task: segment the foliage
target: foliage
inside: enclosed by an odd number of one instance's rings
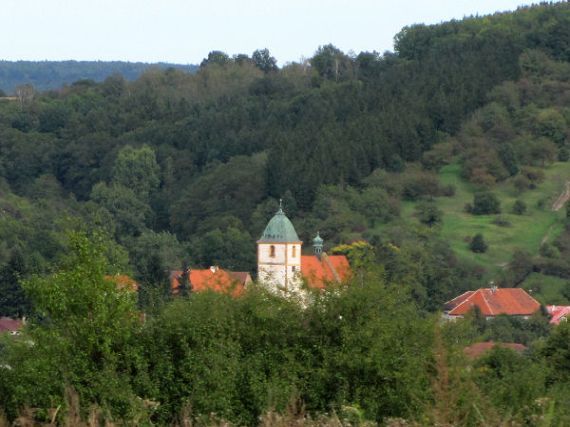
[[[4,361],[12,367],[2,384],[10,389],[3,406],[12,413],[23,405],[46,408],[63,403],[65,386],[73,387],[84,402],[98,402],[120,417],[136,417],[142,409],[136,399],[133,391],[131,374],[141,369],[136,336],[141,322],[135,307],[135,296],[130,289],[121,288],[104,276],[109,270],[102,238],[94,236],[90,242],[84,234],[72,234],[69,241],[71,253],[62,266],[60,271],[50,276],[33,278],[23,283],[34,304],[35,314],[27,331],[29,335],[24,341],[17,343]]]
[[[471,212],[475,215],[482,215],[497,214],[501,213],[500,202],[496,195],[492,193],[488,192],[481,192],[475,194],[473,200],[473,204]]]
[[[517,215],[524,215],[527,210],[526,202],[525,204],[524,201],[520,200],[516,200],[512,208],[512,212]]]
[[[443,212],[439,209],[434,201],[424,201],[416,205],[416,213],[420,222],[430,227],[432,227],[442,222]]]
[[[484,239],[483,234],[479,233],[472,237],[469,247],[472,252],[479,253],[483,253],[487,251],[488,250],[488,246]]]

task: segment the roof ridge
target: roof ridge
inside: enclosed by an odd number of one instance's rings
[[[485,292],[481,292],[481,293],[483,300],[487,306],[487,307],[489,310],[490,315],[495,315],[495,314],[488,301],[485,295]],[[481,288],[476,291],[476,292],[483,291],[487,289]]]
[[[470,292],[471,294],[460,303],[451,309],[449,312],[450,313],[456,310],[471,299],[471,297],[478,291],[467,291],[458,297],[454,298],[455,299],[456,299]],[[452,300],[448,303],[450,303],[454,300]]]
[[[323,260],[330,269],[336,281],[340,283],[341,281],[340,277],[338,273],[332,263],[329,259],[327,254],[323,252],[321,255],[321,256]]]
[[[472,291],[468,290],[470,291],[466,291],[460,295],[444,303],[445,305],[449,304],[458,299],[462,297],[466,294],[472,294],[476,291]],[[463,303],[459,304],[460,305]],[[464,300],[463,302],[465,302]]]

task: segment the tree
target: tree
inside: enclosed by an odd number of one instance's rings
[[[181,297],[188,297],[192,290],[192,284],[190,278],[191,270],[187,262],[183,264],[182,273],[176,279],[178,283],[177,295]]]
[[[12,252],[8,263],[0,269],[0,317],[5,316],[15,318],[19,318],[30,313],[31,309],[30,303],[23,290],[20,283],[28,269],[23,254],[19,248],[15,248]]]
[[[157,189],[160,183],[160,169],[158,165],[154,151],[151,147],[145,145],[139,148],[135,148],[128,145],[119,150],[113,167],[112,176],[113,183],[124,186],[134,192],[141,201],[147,202],[151,192]]]
[[[196,262],[204,267],[216,265],[232,270],[243,271],[253,271],[255,268],[255,254],[254,241],[248,232],[230,225],[225,229],[215,229],[206,233],[198,239],[195,240],[193,245]]]
[[[140,200],[130,188],[116,184],[109,186],[102,182],[95,185],[92,190],[91,195],[91,200],[107,210],[115,220],[116,226],[116,237],[120,239],[129,236],[139,236],[146,228],[146,221],[151,215],[150,207],[144,202]]]
[[[546,344],[542,352],[547,362],[552,368],[550,381],[563,382],[570,380],[570,322],[561,322],[546,341]]]
[[[10,387],[11,405],[46,408],[63,403],[65,387],[71,387],[79,394],[80,402],[87,407],[94,401],[118,417],[141,416],[143,406],[137,401],[132,385],[133,380],[132,373],[142,368],[141,363],[138,334],[141,326],[139,314],[136,310],[136,294],[129,289],[118,287],[115,282],[105,278],[111,267],[106,258],[105,239],[98,235],[88,236],[83,233],[72,233],[69,238],[70,253],[63,263],[61,269],[53,274],[24,281],[23,286],[32,299],[35,313],[30,319],[31,327],[26,331],[33,346],[26,345],[13,347],[4,361],[13,367],[2,380]]]
[[[492,193],[488,192],[481,192],[475,194],[473,199],[472,212],[475,215],[480,215],[499,214],[501,211],[500,206],[500,202],[496,195]]]
[[[473,237],[469,246],[470,250],[475,253],[483,253],[487,251],[488,247],[486,243],[482,234],[478,233]]]
[[[512,212],[517,215],[522,215],[526,212],[527,208],[526,204],[524,201],[520,200],[516,200],[514,204],[513,205]]]
[[[344,80],[352,75],[352,60],[339,49],[331,44],[320,46],[311,60],[311,64],[317,71],[319,75],[327,79],[338,81],[340,80]]]
[[[420,222],[430,227],[432,227],[442,222],[443,212],[437,207],[436,203],[432,200],[424,200],[417,204],[415,208],[416,214]]]
[[[272,57],[268,49],[262,49],[260,50],[255,50],[252,55],[252,60],[255,65],[260,69],[266,73],[272,72],[277,70],[277,63],[276,58]]]
[[[212,64],[216,64],[220,66],[227,65],[231,63],[231,59],[226,53],[222,51],[215,50],[208,53],[207,58],[203,59],[200,65],[201,68],[205,67]]]
[[[534,264],[532,257],[529,253],[522,250],[517,249],[514,253],[508,268],[509,272],[511,276],[511,281],[513,285],[517,285],[524,281],[527,276],[532,273]]]

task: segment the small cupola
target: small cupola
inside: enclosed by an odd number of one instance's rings
[[[324,241],[320,236],[319,232],[317,232],[317,236],[313,239],[313,246],[314,254],[318,256],[319,258],[321,254],[322,254]]]

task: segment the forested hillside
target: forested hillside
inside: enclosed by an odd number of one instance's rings
[[[117,61],[13,61],[0,60],[0,90],[9,95],[13,94],[19,86],[31,85],[37,90],[41,91],[56,89],[79,80],[91,80],[99,82],[114,74],[120,74],[127,80],[134,80],[151,67],[161,69],[174,68],[182,71],[193,72],[198,68],[193,65],[186,65],[162,63],[151,64],[147,63],[136,63]]]
[[[570,4],[559,3],[521,8],[515,12],[405,28],[396,36],[395,52],[350,55],[329,44],[318,48],[311,59],[279,68],[267,49],[232,57],[221,51],[210,52],[194,74],[174,68],[149,70],[133,81],[115,74],[99,82],[83,79],[45,93],[26,86],[13,98],[0,100],[0,315],[31,315],[34,349],[23,345],[6,353],[6,365],[27,355],[27,361],[0,384],[0,403],[11,420],[25,408],[71,406],[76,392],[84,405],[95,403],[117,419],[148,419],[158,423],[224,419],[252,426],[274,409],[297,417],[304,407],[313,414],[334,413],[356,422],[401,417],[421,425],[498,425],[505,420],[521,426],[548,419],[552,426],[568,424],[569,330],[565,325],[553,331],[540,312],[528,322],[506,318],[489,325],[475,313],[464,322],[443,326],[436,320],[444,302],[467,290],[495,284],[531,289],[541,303],[570,304],[570,209],[565,196],[570,178]],[[302,240],[309,243],[318,229],[329,252],[347,254],[356,273],[353,286],[344,292],[324,292],[307,311],[255,288],[237,302],[224,295],[192,295],[188,300],[169,302],[167,271],[189,265],[255,272],[256,241],[281,199]],[[480,339],[516,342],[531,346],[531,358],[500,349],[476,363],[462,360],[460,347]],[[144,327],[137,322],[134,296],[110,289],[102,274],[127,273],[141,285],[136,305],[150,316]],[[85,284],[96,284],[106,291],[99,295]],[[69,286],[76,279],[85,285],[76,292]],[[61,373],[59,380],[49,378],[50,369]]]

